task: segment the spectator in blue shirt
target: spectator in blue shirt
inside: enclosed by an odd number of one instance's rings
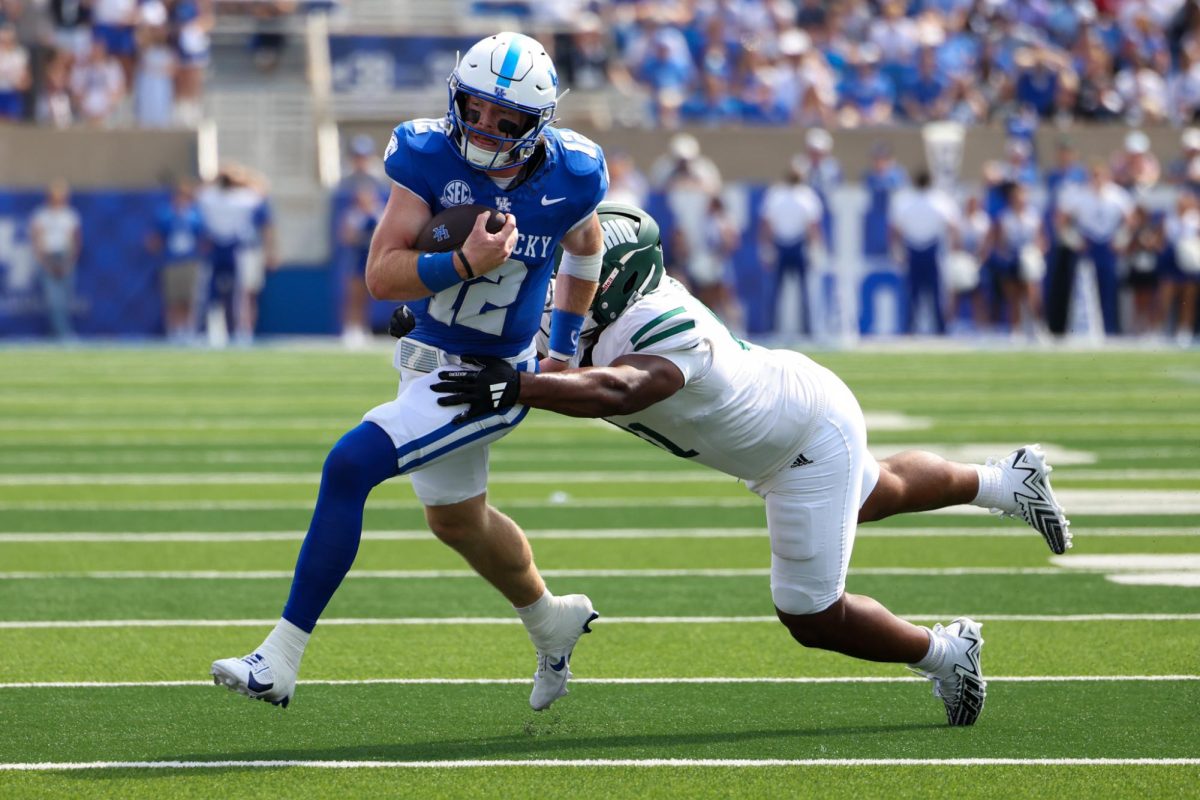
[[[1059,89],[1059,72],[1069,70],[1069,65],[1045,48],[1023,48],[1014,55],[1019,73],[1016,82],[1016,100],[1019,105],[1028,105],[1036,111],[1039,117],[1046,118],[1053,114]]]
[[[722,70],[710,70],[706,69],[701,80],[699,90],[691,95],[683,104],[680,110],[681,117],[685,122],[714,126],[738,123],[741,113],[740,102],[730,91],[727,79]]]
[[[934,52],[930,47],[923,47],[918,52],[916,73],[910,76],[901,96],[900,103],[905,116],[911,121],[919,123],[945,118],[948,110],[948,92],[949,84],[945,76],[939,73]]]
[[[678,126],[679,108],[687,96],[696,77],[695,69],[685,48],[682,53],[671,46],[669,39],[671,32],[664,28],[655,33],[646,56],[637,67],[635,71],[637,78],[647,85],[652,93],[652,113],[657,124],[664,127],[674,127]]]
[[[870,259],[890,260],[890,228],[888,214],[892,194],[897,190],[910,184],[908,174],[904,167],[895,161],[891,148],[884,142],[878,142],[872,147],[870,168],[862,179],[869,196],[869,203],[863,219],[863,253]]]
[[[888,124],[893,121],[893,109],[896,97],[893,84],[878,68],[879,56],[878,49],[872,45],[863,45],[859,49],[853,69],[845,78],[839,88],[839,117],[843,126],[847,128]]]
[[[936,57],[939,73],[952,78],[974,77],[980,54],[980,45],[976,36],[966,28],[967,18],[966,11],[959,11],[948,15],[945,20],[946,36],[944,41],[936,50]]]
[[[365,344],[370,330],[367,316],[368,298],[365,281],[365,272],[371,240],[384,206],[377,191],[371,185],[361,185],[353,195],[353,203],[342,216],[338,239],[344,249],[345,257],[343,261],[344,293],[342,320],[342,340],[347,347],[356,348]]]
[[[204,228],[202,219],[194,198],[194,188],[189,180],[181,179],[175,182],[170,199],[158,212],[146,244],[148,251],[161,258],[161,279],[166,335],[172,342],[183,343],[190,341],[197,328],[196,312],[201,276],[201,251]]]

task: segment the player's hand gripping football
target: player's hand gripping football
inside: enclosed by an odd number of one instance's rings
[[[464,369],[444,370],[438,373],[441,382],[432,385],[432,390],[445,396],[438,398],[438,404],[443,406],[466,405],[467,409],[456,416],[453,421],[460,424],[494,413],[502,413],[515,405],[520,387],[519,373],[513,366],[503,359],[491,356],[463,357],[464,363],[476,366],[480,369]]]
[[[495,233],[488,233],[486,226],[489,214],[485,212],[479,214],[470,233],[461,246],[462,251],[469,261],[473,272],[477,276],[489,273],[508,260],[516,246],[518,235],[515,215],[506,214],[503,227]]]

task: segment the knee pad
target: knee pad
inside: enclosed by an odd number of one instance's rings
[[[778,610],[793,616],[805,616],[819,613],[829,608],[838,598],[841,594],[824,591],[817,593],[800,586],[779,584],[773,581],[771,589],[773,603]]]

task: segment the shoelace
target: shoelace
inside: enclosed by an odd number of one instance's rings
[[[932,692],[933,696],[944,701],[948,700],[953,701],[959,700],[959,694],[962,684],[962,678],[956,674],[951,677],[945,678],[934,678]]]

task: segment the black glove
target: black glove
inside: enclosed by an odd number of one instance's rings
[[[438,375],[442,382],[433,385],[431,390],[447,396],[438,398],[438,404],[444,406],[467,405],[468,409],[455,417],[453,422],[460,424],[495,413],[502,413],[515,405],[520,387],[519,374],[513,366],[503,359],[491,356],[463,357],[464,363],[475,365],[480,369],[459,369],[440,371]]]
[[[393,312],[389,323],[388,332],[393,338],[401,339],[411,332],[415,326],[415,318],[412,312],[407,305],[400,305]]]

